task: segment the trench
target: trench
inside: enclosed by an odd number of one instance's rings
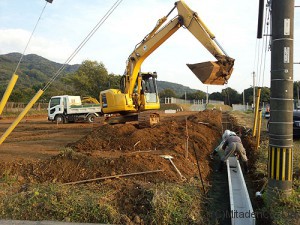
[[[227,215],[230,210],[229,191],[228,186],[227,175],[227,171],[224,169],[223,171],[219,172],[216,171],[219,165],[219,159],[215,157],[210,163],[213,172],[211,174],[209,178],[211,187],[207,194],[208,198],[208,202],[209,216],[210,224],[231,225],[231,221],[230,216]],[[222,113],[222,133],[227,129],[232,130],[233,126],[229,119],[229,115],[225,113]],[[217,142],[220,143],[221,139]]]
[[[231,225],[230,210],[229,190],[228,186],[227,173],[226,169],[220,172],[217,172],[220,160],[216,156],[210,163],[213,172],[210,174],[209,179],[211,187],[207,194],[208,198],[209,224]],[[251,138],[249,138],[249,133],[247,134],[239,124],[226,113],[222,113],[222,133],[227,129],[231,130],[237,133],[241,138],[244,146],[247,152],[250,164],[250,170],[256,159],[256,152],[255,154],[253,143],[251,143]],[[251,174],[244,174],[244,176],[248,191],[251,201],[253,209],[256,215],[266,215],[267,212],[264,211],[264,207],[262,199],[258,199],[254,196],[256,191],[260,190],[262,184],[255,181],[255,177]],[[262,217],[256,216],[256,225],[270,224],[271,223],[269,215],[266,217]]]

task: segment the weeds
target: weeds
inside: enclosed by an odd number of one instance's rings
[[[11,173],[11,169],[7,169],[3,172],[2,177],[1,179],[0,177],[0,182],[5,183],[9,185],[11,185],[15,183],[18,179],[16,175],[12,175]]]
[[[153,189],[154,194],[152,202],[154,212],[151,219],[153,224],[202,224],[204,219],[201,216],[201,211],[200,207],[201,199],[201,195],[198,190],[195,186],[189,185],[180,186],[172,184],[161,184],[156,186],[154,190]]]
[[[66,147],[67,148],[62,148],[60,151],[59,156],[63,158],[72,159],[76,159],[77,157],[76,158],[76,153],[72,148]]]
[[[48,185],[34,185],[27,190],[11,195],[4,195],[1,197],[0,208],[0,212],[1,218],[27,220],[52,220],[63,221],[86,222],[111,223],[120,223],[120,216],[116,208],[108,202],[104,201],[103,198],[108,192],[94,192],[94,191],[67,186],[60,186],[53,184]]]

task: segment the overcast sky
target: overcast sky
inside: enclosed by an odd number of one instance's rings
[[[262,67],[258,63],[254,53],[257,45],[263,46],[263,40],[257,41],[256,36],[258,8],[258,0],[247,1],[243,0],[185,0],[188,6],[197,13],[215,35],[217,40],[225,50],[229,56],[236,59],[233,73],[227,86],[209,86],[207,90],[211,93],[230,87],[241,93],[244,89],[249,88],[253,81],[252,72]],[[119,6],[71,62],[70,64],[80,63],[84,60],[94,60],[103,62],[109,73],[120,74],[124,72],[127,58],[133,50],[135,45],[141,41],[145,35],[151,31],[159,18],[166,15],[172,8],[175,0],[123,0]],[[64,63],[86,36],[117,0],[54,0],[52,4],[48,4],[25,54],[37,54],[55,62]],[[196,40],[192,34],[185,29],[181,28],[160,47],[143,62],[142,71],[147,72],[157,71],[159,80],[182,84],[206,92],[207,85],[202,84],[188,68],[185,63],[195,63],[215,60],[207,50]],[[45,0],[0,0],[0,55],[12,52],[23,52],[30,35],[45,4]],[[295,8],[294,61],[300,62],[300,8]],[[270,52],[267,53],[264,76],[261,76],[259,85],[270,86]],[[294,66],[294,80],[300,80],[300,64]],[[169,18],[173,18],[178,11],[174,11]],[[300,0],[296,0],[295,4],[300,6]]]

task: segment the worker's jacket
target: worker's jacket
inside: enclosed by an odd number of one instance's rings
[[[248,160],[246,154],[246,152],[244,148],[241,140],[240,137],[236,136],[229,136],[226,140],[222,147],[225,151],[225,155],[220,159],[223,161],[225,161],[228,157],[234,155],[232,154],[237,154],[241,157],[242,161],[246,162]]]
[[[242,145],[242,142],[239,136],[229,136],[224,143],[222,147],[224,151],[228,145],[233,142],[241,143]]]

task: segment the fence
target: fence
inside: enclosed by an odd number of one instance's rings
[[[15,102],[7,102],[7,103],[4,108],[3,112],[21,112],[26,107],[27,103]],[[48,106],[48,103],[35,103],[32,108],[31,110],[39,111],[46,110]]]
[[[252,109],[248,104],[248,102],[246,105],[238,104],[232,104],[232,107],[233,111],[247,111]]]
[[[190,100],[180,99],[171,97],[161,98],[160,102],[166,104],[184,104],[201,105],[205,105],[206,103],[206,99],[196,100]],[[219,104],[224,105],[224,102],[222,101],[213,100],[209,100],[208,103],[211,104]]]

